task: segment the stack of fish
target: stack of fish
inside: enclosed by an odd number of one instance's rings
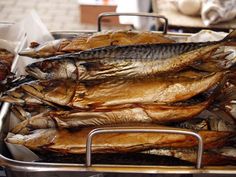
[[[219,49],[228,45],[234,45],[236,37],[236,31],[234,31],[221,41],[193,43],[177,43],[161,35],[149,32],[118,31],[81,37],[73,40],[63,40],[42,45],[37,44],[32,48],[25,50],[20,54],[37,58],[50,57],[26,66],[26,71],[32,80],[24,83],[8,91],[2,96],[1,100],[12,103],[15,114],[22,120],[16,127],[11,130],[15,135],[5,140],[10,143],[23,145],[37,152],[53,152],[65,154],[84,154],[87,134],[93,129],[99,127],[111,127],[115,126],[157,128],[155,129],[183,128],[198,132],[203,137],[204,145],[203,164],[213,165],[236,164],[236,157],[225,153],[234,150],[235,120],[231,112],[232,101],[236,96],[236,90],[233,78],[235,74],[234,69],[236,58],[228,58],[229,53]],[[185,135],[161,133],[115,133],[111,134],[98,135],[94,138],[92,152],[97,153],[128,153],[132,152],[171,156],[194,163],[196,162],[197,142],[193,137]]]

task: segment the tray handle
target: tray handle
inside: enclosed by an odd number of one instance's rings
[[[160,19],[163,19],[164,20],[163,33],[163,34],[167,34],[168,24],[168,19],[165,17],[161,15],[159,15],[155,13],[122,13],[110,12],[107,12],[99,14],[98,18],[97,19],[98,32],[102,31],[101,30],[101,24],[102,18],[106,17],[115,16],[137,16],[148,17],[152,17]]]
[[[112,133],[162,133],[177,134],[181,134],[193,136],[198,140],[198,150],[196,164],[196,168],[199,169],[201,168],[202,161],[203,147],[203,141],[201,136],[197,133],[191,131],[181,130],[165,129],[165,130],[153,128],[136,128],[118,127],[114,127],[112,128],[109,127],[105,128],[98,128],[94,129],[88,134],[86,144],[86,166],[89,167],[92,165],[91,162],[92,143],[92,139],[95,135],[99,134]]]

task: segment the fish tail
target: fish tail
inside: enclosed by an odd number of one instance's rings
[[[228,34],[222,41],[227,41],[225,42],[231,41],[236,42],[236,30],[234,30]]]
[[[23,109],[23,107],[15,105],[14,104],[11,108],[11,110],[18,119],[18,120],[23,121],[28,119],[29,117],[26,111],[26,110]]]
[[[209,109],[210,111],[215,113],[219,117],[222,119],[223,119],[228,122],[230,122],[236,125],[236,120],[235,116],[231,113],[232,105],[235,104],[231,102],[236,99],[236,87],[232,86],[234,87],[229,87],[227,88],[218,96],[210,107]]]
[[[5,92],[19,86],[19,85],[32,81],[36,80],[37,79],[31,76],[27,75],[25,76],[20,76],[20,77],[15,79],[10,82],[9,82],[6,84],[2,86],[0,83],[0,90],[1,92]]]
[[[218,97],[216,97],[214,104],[214,105],[218,105],[218,107],[225,107],[225,105],[229,104],[234,100],[236,100],[236,87],[234,86],[230,87],[229,87],[223,90],[225,91],[221,92]]]
[[[236,64],[234,65],[230,68],[230,73],[228,75],[228,79],[231,84],[235,86],[236,86],[236,79],[235,81],[236,75]],[[235,58],[236,60],[236,57]]]
[[[30,130],[31,129],[26,126],[29,124],[29,119],[27,119],[23,121],[16,125],[17,126],[12,129],[9,131],[15,134],[20,134],[24,135],[25,134],[29,134]]]
[[[207,110],[211,113],[210,117],[211,119],[211,123],[217,122],[217,120],[220,120],[221,124],[217,125],[220,126],[225,129],[223,130],[224,131],[235,131],[236,129],[236,120],[235,118],[229,110],[222,108],[219,108],[215,109],[209,109]],[[225,126],[226,126],[225,128],[224,127]],[[223,125],[223,127],[222,126]]]

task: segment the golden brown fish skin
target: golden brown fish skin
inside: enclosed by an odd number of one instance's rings
[[[63,51],[69,52],[74,51],[81,51],[90,49],[95,48],[108,46],[113,45],[120,45],[118,46],[125,45],[140,44],[161,43],[171,43],[175,42],[175,41],[163,36],[163,35],[151,32],[145,32],[125,31],[114,31],[116,32],[98,33],[93,35],[84,40],[79,41],[81,40],[76,39],[72,40],[71,43],[64,47],[62,50]]]
[[[155,104],[149,105],[142,105],[130,108],[126,108],[114,110],[107,111],[105,112],[101,110],[99,113],[98,111],[94,112],[49,112],[50,117],[54,120],[58,127],[69,128],[95,125],[93,126],[102,125],[129,123],[146,123],[163,124],[172,122],[176,122],[190,119],[205,109],[208,105],[209,101],[205,101],[205,102],[194,105],[186,106],[178,106],[156,105]]]
[[[21,86],[24,90],[33,95],[43,100],[61,105],[66,106],[83,109],[92,109],[95,107],[111,106],[123,104],[144,103],[171,103],[186,100],[209,89],[214,86],[218,85],[222,80],[224,76],[224,72],[220,72],[198,79],[181,79],[179,80],[175,78],[174,79],[158,78],[153,79],[133,80],[115,80],[93,85],[87,85],[80,83],[76,83],[72,81],[68,80],[40,81],[34,81],[30,83]]]
[[[81,62],[77,61],[76,64],[79,77],[77,77],[77,80],[83,81],[92,80],[101,80],[117,78],[127,79],[138,78],[143,78],[164,77],[162,76],[169,77],[171,74],[171,77],[188,77],[196,77],[198,76],[200,77],[204,74],[200,72],[188,71],[181,71],[177,73],[172,73],[174,74],[169,73],[164,75],[158,75],[158,73],[156,73],[156,65],[158,65],[158,62],[153,60],[151,61],[134,61],[136,62],[121,60],[123,61],[105,60],[99,60],[101,61],[91,62]],[[40,78],[44,78],[45,74],[41,72],[40,73],[38,69],[37,72],[33,72],[36,70],[33,70],[29,71],[30,76],[32,72],[36,74],[33,74]],[[50,77],[50,74],[48,74],[49,78],[54,78],[55,74]],[[72,73],[70,78],[74,79]],[[55,78],[59,78],[62,76],[57,76],[59,77],[55,77]]]
[[[29,134],[31,130],[29,130],[31,129],[27,127],[28,123],[28,120],[30,119],[25,119],[25,120],[16,125],[13,129],[8,132],[10,132],[16,134],[20,134],[25,135]]]
[[[178,55],[178,51],[177,53],[170,50],[172,52],[164,51],[159,54],[152,54],[157,51],[152,48],[156,48],[154,47],[144,46],[142,50],[142,45],[140,50],[138,54],[132,52],[135,51],[136,53],[135,47],[131,52],[127,52],[126,48],[122,48],[122,51],[118,54],[125,58],[115,58],[112,53],[106,57],[106,51],[109,51],[109,49],[104,49],[105,52],[101,52],[97,55],[102,59],[96,58],[96,51],[100,49],[87,51],[87,54],[79,53],[78,58],[71,56],[66,57],[67,55],[55,58],[33,63],[27,66],[26,69],[29,75],[41,79],[61,79],[84,80],[92,80],[112,78],[131,78],[154,77],[179,71],[184,69],[190,65],[194,65],[194,63],[199,62],[203,60],[205,55],[208,55],[217,49],[221,44],[216,44],[204,47],[188,52]],[[162,50],[167,50],[164,44],[157,46],[157,50],[159,48]],[[91,56],[95,55],[95,57],[91,60],[86,56]],[[145,49],[148,51],[144,54],[143,49]],[[189,48],[185,43],[187,51]],[[179,50],[183,49],[180,46]],[[128,48],[132,46],[127,46]],[[85,57],[85,60],[82,58]],[[135,58],[128,58],[133,57]]]
[[[92,35],[85,34],[71,40],[65,39],[56,40],[47,42],[43,44],[38,44],[37,47],[28,48],[20,52],[20,55],[25,56],[27,56],[33,58],[44,58],[61,54],[74,52],[86,50],[99,47],[103,47],[113,45],[126,45],[137,44],[160,43],[172,43],[175,41],[168,38],[163,36],[163,35],[150,32],[143,32],[123,31],[115,31],[111,32],[106,32],[96,33]]]
[[[156,76],[180,71],[190,65],[194,67],[196,63],[203,61],[208,61],[213,54],[213,52],[226,42],[220,40],[219,42],[205,43],[194,43],[156,44],[137,45],[117,46],[113,46],[101,48],[97,48],[93,50],[72,54],[63,55],[49,59],[49,60],[42,61],[31,64],[26,67],[26,71],[33,76],[40,79],[62,79],[85,80],[104,79],[114,77],[121,77],[126,78],[139,77]],[[197,66],[197,67],[205,69],[207,65],[211,66],[210,71],[218,71],[232,66],[236,61],[232,62],[227,61],[227,66],[224,66],[224,62],[219,62],[212,66],[211,62]],[[224,53],[219,56],[224,56]]]
[[[119,61],[115,60],[103,60],[91,62],[72,61],[72,59],[68,59],[60,60],[56,59],[54,60],[47,60],[36,62],[31,64],[26,67],[26,71],[29,75],[34,77],[38,79],[68,79],[80,81],[102,80],[107,79],[119,78],[126,79],[134,78],[157,77],[158,75],[158,71],[156,67],[159,63],[159,62],[155,60],[141,61],[135,61],[135,62],[124,60]],[[174,73],[178,75],[180,73]],[[165,75],[169,75],[169,73]]]
[[[67,106],[70,102],[71,100],[74,96],[75,89],[76,87],[76,83],[69,80],[65,81],[61,80],[55,80],[51,81],[34,81],[21,86],[21,88],[28,92],[29,93],[39,98],[40,99],[44,100],[61,105]]]
[[[69,111],[52,111],[32,117],[17,125],[11,132],[17,134],[24,134],[26,133],[25,129],[35,130],[36,129],[44,129],[57,127],[62,128],[75,128],[89,126],[93,126],[115,124],[140,123],[146,123],[163,124],[172,122],[176,122],[185,120],[189,120],[202,111],[208,106],[209,100],[203,102],[192,105],[178,106],[173,106],[153,104],[149,105],[129,105],[125,108],[105,110],[100,110],[95,111],[83,112],[75,110]]]
[[[45,100],[41,99],[36,96],[31,95],[23,89],[22,88],[21,86],[17,87],[16,87],[4,93],[2,97],[0,97],[0,101],[4,102],[8,102],[14,105],[19,106],[29,107],[36,106],[50,106],[56,108],[54,107],[58,107],[57,106]]]
[[[43,102],[38,99],[38,98],[31,95],[30,95],[20,87],[16,87],[18,88],[12,88],[14,89],[7,91],[1,98],[0,96],[0,101],[3,102],[7,102],[11,103],[15,105],[18,105],[22,106],[28,104],[34,105],[35,104],[43,104]]]
[[[212,56],[211,55],[209,59],[206,59],[202,61],[197,64],[193,65],[192,67],[197,69],[197,70],[209,72],[216,72],[229,69],[234,67],[236,63],[236,57],[225,58],[232,54],[232,52],[228,51],[230,52],[222,52],[216,55]]]
[[[27,119],[19,123],[11,130],[9,131],[15,134],[20,134],[25,135],[30,134],[30,133],[32,130],[52,128],[56,128],[56,125],[54,121],[48,115],[48,117],[44,114],[47,112],[44,112]]]
[[[95,61],[104,59],[111,60],[129,60],[134,61],[139,60],[143,61],[152,60],[158,60],[163,69],[163,67],[174,67],[172,71],[177,69],[178,67],[182,66],[186,63],[191,64],[198,60],[204,59],[204,56],[209,56],[221,46],[227,42],[217,41],[215,42],[211,42],[189,43],[175,43],[153,44],[144,44],[134,45],[118,46],[114,46],[102,47],[84,51],[75,53],[71,53],[53,57],[48,58],[51,59],[65,59],[67,58],[74,59],[77,61]],[[176,64],[178,66],[172,66]]]
[[[191,148],[197,146],[197,141],[194,137],[190,136],[177,134],[155,133],[114,133],[110,134],[96,135],[93,139],[93,144],[92,151],[98,153],[133,152],[137,152],[151,149],[160,148]],[[20,144],[25,146],[33,150],[44,150],[64,153],[81,154],[85,153],[86,149],[86,138],[88,134],[94,127],[88,127],[75,131],[62,130],[52,129],[39,129],[35,131],[28,135],[22,135],[18,134],[13,136],[6,139],[6,142],[14,144]],[[204,131],[200,131],[198,132],[203,139],[204,145],[204,149],[216,148],[221,147],[225,144],[230,137],[234,136],[234,133],[230,132]],[[165,129],[168,127],[155,126],[145,126],[147,128]],[[135,125],[134,128],[140,128],[140,126]],[[141,127],[144,126],[142,123]]]
[[[24,56],[30,57],[33,58],[44,58],[57,55],[58,55],[66,53],[62,51],[62,47],[63,48],[71,42],[70,40],[64,39],[59,39],[57,40],[49,41],[42,44],[37,44],[34,46],[32,46],[23,50],[20,53],[19,51],[19,55]]]
[[[216,114],[207,110],[205,110],[192,119],[183,122],[177,123],[176,122],[175,127],[190,129],[195,131],[204,130],[223,131],[230,131],[235,132],[236,128],[234,121],[230,122],[228,117],[226,118],[224,114],[224,117],[218,114]]]
[[[103,106],[110,106],[122,104],[135,103],[170,103],[187,100],[192,97],[209,89],[215,85],[219,84],[223,77],[223,73],[217,73],[210,76],[195,80],[193,79],[182,81],[184,80],[177,81],[177,79],[160,79],[133,80],[129,80],[103,83],[92,87],[85,87],[79,84],[71,103],[71,107],[85,108],[89,108]]]
[[[58,59],[53,60],[47,60],[36,62],[31,64],[26,67],[26,72],[30,75],[38,79],[69,79],[81,81],[109,79],[116,78],[130,79],[131,78],[136,78],[155,77],[160,75],[158,67],[160,61],[154,60],[145,60],[147,61],[139,60],[134,61],[124,60],[118,60],[120,61],[110,59],[110,60],[87,61],[85,62],[79,61],[75,61],[72,59],[64,59],[62,60]],[[190,66],[198,70],[209,72],[217,72],[225,70],[235,66],[236,58],[227,59],[223,58],[229,54],[222,53],[219,59],[213,56],[204,56],[202,60],[197,62]],[[179,73],[172,72],[171,73],[175,74],[179,75]],[[169,72],[164,75],[169,75]]]
[[[17,119],[18,117],[18,120],[23,121],[27,119],[28,117],[29,119],[29,114],[27,114],[27,112],[23,109],[21,109],[23,108],[15,105],[14,104],[11,108],[11,110]]]
[[[158,63],[155,70],[157,74],[162,74],[172,72],[176,72],[205,58],[204,56],[209,56],[221,46],[230,45],[235,39],[236,35],[236,31],[233,31],[221,41],[210,42],[188,43],[181,43],[149,44],[130,45],[122,46],[114,46],[102,47],[75,53],[52,57],[49,59],[61,59],[61,60],[69,58],[78,61],[95,61],[104,59],[111,60],[127,60],[136,61],[145,60],[143,61],[152,60],[157,60]]]
[[[36,62],[26,66],[25,70],[29,75],[34,77],[38,79],[66,79],[77,80],[81,80],[79,76],[80,76],[81,73],[79,72],[86,72],[86,71],[79,69],[81,70],[77,69],[82,66],[78,63],[78,68],[77,67],[74,61],[75,60],[66,59],[64,60],[47,60]]]
[[[11,110],[14,114],[19,120],[23,121],[27,119],[31,118],[39,114],[44,113],[55,110],[60,109],[58,108],[57,108],[45,105],[46,104],[26,104],[28,105],[20,106],[16,105],[12,105]],[[59,108],[62,110],[64,109]]]

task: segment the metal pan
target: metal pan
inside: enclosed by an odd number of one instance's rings
[[[0,130],[1,144],[0,148],[1,152],[0,157],[0,164],[4,169],[7,175],[11,177],[19,176],[23,177],[36,176],[44,177],[49,176],[72,176],[70,177],[79,176],[116,176],[117,174],[130,176],[132,174],[136,174],[136,176],[142,174],[142,176],[153,174],[157,175],[160,174],[168,174],[171,176],[179,174],[227,174],[236,175],[236,166],[201,166],[202,152],[203,146],[201,136],[198,134],[191,131],[169,130],[170,129],[162,130],[158,130],[154,129],[148,130],[144,128],[142,129],[133,129],[129,128],[119,127],[119,129],[110,128],[100,129],[95,129],[89,133],[87,139],[86,164],[66,163],[56,163],[34,162],[25,162],[12,159],[3,142],[9,127],[9,104],[4,102],[0,115]],[[122,165],[100,164],[91,164],[91,153],[92,139],[95,135],[103,133],[113,133],[115,132],[146,132],[144,133],[151,132],[159,133],[161,132],[170,133],[185,134],[193,136],[198,139],[198,157],[196,166],[166,166],[132,165]],[[55,31],[51,33],[57,38],[67,37],[70,38],[81,34],[82,33],[93,33],[93,31]],[[176,38],[184,38],[190,35],[188,34],[183,34],[169,33],[165,35],[167,35]],[[102,16],[107,16],[104,13]],[[101,21],[101,17],[99,18]]]

